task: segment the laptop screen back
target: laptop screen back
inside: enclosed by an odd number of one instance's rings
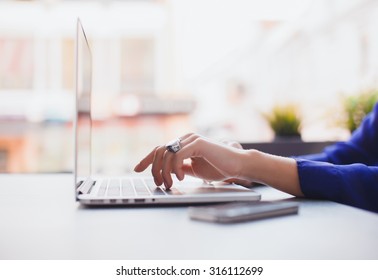
[[[90,177],[91,173],[91,96],[92,68],[91,53],[85,33],[79,18],[77,21],[76,44],[76,95],[75,134],[75,183],[77,188],[83,180]]]

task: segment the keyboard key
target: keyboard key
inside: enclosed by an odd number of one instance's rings
[[[135,190],[138,197],[139,196],[146,196],[150,195],[150,192],[144,182],[145,181],[139,178],[135,178],[133,181]]]
[[[133,184],[132,184],[130,179],[123,179],[122,182],[122,195],[125,196],[135,196],[135,192],[134,189]]]
[[[97,196],[101,196],[99,197],[105,196],[107,188],[108,182],[108,180],[103,180],[100,186],[99,190],[97,194]]]
[[[165,190],[166,194],[171,195],[182,195],[182,194],[177,188],[173,187],[168,190]]]
[[[157,187],[154,187],[156,188],[152,191],[152,195],[167,195],[161,188]]]
[[[113,180],[110,180],[108,188],[107,196],[111,196],[112,197],[116,196],[120,196],[120,186],[121,188],[120,180],[116,179],[111,179]]]
[[[148,178],[144,180],[147,186],[152,193],[155,189],[159,188],[155,183],[153,179],[148,179]]]

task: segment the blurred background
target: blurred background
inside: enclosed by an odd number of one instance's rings
[[[298,119],[301,141],[336,141],[348,139],[351,129],[347,127],[348,105],[368,94],[376,95],[378,77],[378,1],[370,0],[117,0],[49,0],[31,1],[0,0],[0,172],[72,172],[73,166],[74,68],[76,18],[80,16],[91,45],[93,58],[93,169],[100,173],[117,173],[127,171],[146,153],[154,147],[191,130],[216,139],[231,139],[246,143],[271,142],[277,134],[271,123],[271,115],[279,106],[288,108]]]

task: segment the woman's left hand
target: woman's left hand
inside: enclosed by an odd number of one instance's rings
[[[251,186],[251,182],[238,177],[241,162],[240,158],[243,154],[243,150],[240,144],[236,142],[216,142],[196,134],[190,133],[180,138],[180,150],[175,153],[168,150],[166,146],[159,146],[152,150],[134,169],[137,172],[142,172],[150,165],[152,165],[152,174],[154,178],[155,184],[159,186],[164,183],[165,187],[169,189],[172,185],[173,181],[171,175],[173,172],[179,180],[183,180],[186,174],[208,181],[222,181],[239,184],[245,186]]]

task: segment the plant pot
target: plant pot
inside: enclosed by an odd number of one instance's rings
[[[302,140],[301,135],[285,136],[279,135],[275,135],[273,142],[288,142],[293,143],[298,142],[302,142]]]

